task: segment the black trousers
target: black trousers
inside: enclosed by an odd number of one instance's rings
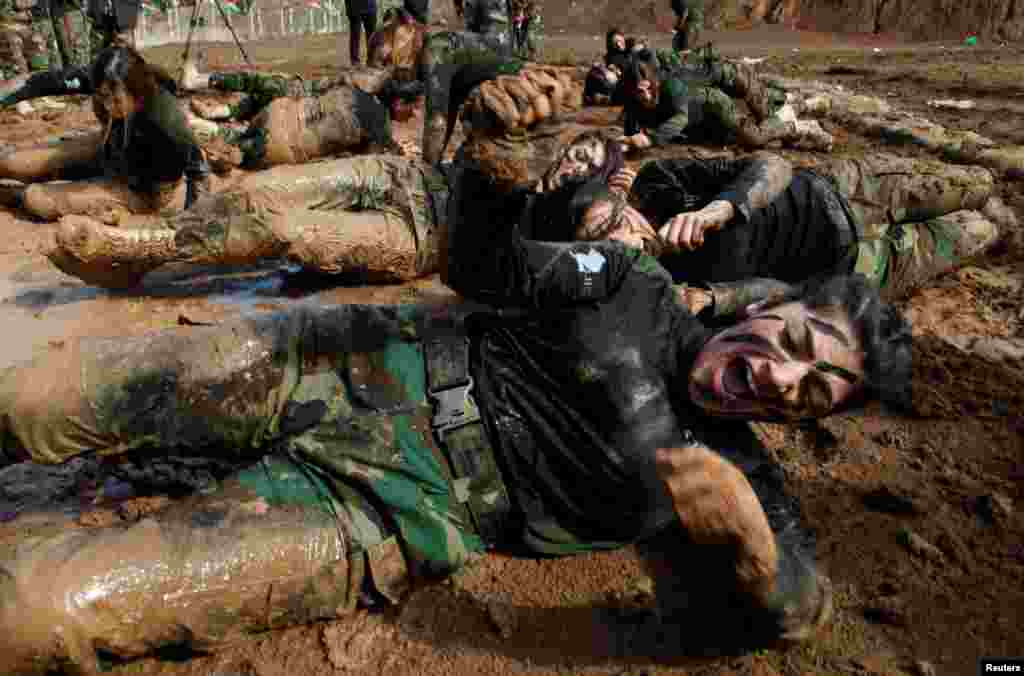
[[[350,12],[347,14],[349,22],[349,36],[350,60],[352,65],[356,65],[360,64],[361,43],[361,34],[365,30],[367,41],[376,29],[377,19],[377,14],[375,9],[368,11],[361,11],[357,13]]]

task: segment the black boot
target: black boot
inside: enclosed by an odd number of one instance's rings
[[[0,107],[12,106],[22,101],[48,96],[56,96],[80,94],[92,94],[91,80],[87,68],[72,66],[59,71],[53,70],[35,73],[22,80],[20,85],[4,94],[0,99]]]

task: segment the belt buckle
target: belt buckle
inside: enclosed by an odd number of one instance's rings
[[[441,434],[480,420],[480,412],[470,393],[475,381],[470,376],[465,383],[441,389],[428,391],[427,396],[435,401],[435,407],[431,422],[432,427]]]

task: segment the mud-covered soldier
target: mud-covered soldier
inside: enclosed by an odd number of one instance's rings
[[[786,120],[776,114],[785,102],[785,92],[765,85],[750,66],[719,57],[711,50],[700,60],[660,72],[656,56],[648,50],[634,53],[629,70],[624,75],[624,135],[621,141],[628,150],[637,150],[674,143],[737,143],[750,148],[759,148],[776,141],[829,151],[833,140],[814,120]],[[736,99],[743,99],[750,111],[750,116],[740,113]]]
[[[448,215],[451,168],[395,155],[364,155],[298,167],[281,166],[246,176],[238,185],[200,201],[188,212],[172,216],[151,227],[126,229],[108,226],[88,217],[63,218],[49,257],[58,268],[89,283],[109,288],[129,288],[137,285],[148,272],[170,262],[224,265],[254,264],[269,258],[287,259],[306,270],[371,283],[395,283],[438,272],[442,226]],[[552,137],[550,148],[540,153],[534,165],[544,172],[534,198],[519,206],[521,222],[528,232],[549,232],[564,222],[568,201],[576,185],[589,178],[606,181],[623,166],[623,158],[614,140],[595,134],[580,136],[567,145]]]
[[[14,151],[0,158],[0,177],[30,182],[21,195],[21,204],[30,213],[42,219],[53,220],[68,214],[86,214],[107,217],[114,213],[152,213],[168,207],[187,208],[207,187],[209,174],[205,160],[173,93],[173,80],[159,68],[147,63],[131,47],[113,47],[102,52],[93,65],[90,79],[93,90],[93,108],[102,130],[89,136],[66,141],[60,146]]]
[[[442,276],[459,294],[508,311],[475,312],[462,322],[451,309],[374,307],[304,308],[212,327],[81,345],[5,373],[0,381],[0,437],[6,457],[55,463],[88,451],[108,453],[145,445],[185,447],[196,453],[260,453],[273,444],[273,456],[227,480],[219,488],[134,524],[79,530],[71,537],[40,538],[0,565],[0,625],[6,640],[0,663],[6,673],[41,672],[63,660],[91,667],[100,646],[110,657],[133,658],[170,643],[204,649],[256,631],[349,612],[361,588],[397,600],[407,580],[451,574],[474,553],[492,547],[525,556],[573,554],[641,542],[657,579],[656,595],[665,618],[710,629],[696,640],[751,646],[774,640],[810,640],[830,616],[830,593],[773,470],[745,419],[800,420],[828,415],[874,397],[905,402],[910,367],[909,326],[859,277],[834,278],[771,304],[746,308],[746,319],[710,330],[683,305],[670,277],[652,258],[615,242],[555,244],[526,240],[504,217],[510,205],[494,196],[488,179],[469,171],[457,177]]]
[[[376,0],[345,0],[346,11],[349,24],[349,45],[350,65],[357,66],[361,64],[362,36],[364,32],[368,43],[369,37],[376,31],[378,9]]]
[[[675,14],[674,33],[672,43],[673,49],[678,52],[684,52],[696,47],[704,26],[704,0],[670,0],[671,8]]]
[[[626,46],[626,36],[619,28],[611,28],[606,34],[606,51],[602,60],[593,63],[585,81],[584,90],[584,101],[589,104],[598,105],[603,105],[607,104],[618,105],[622,103],[622,77],[630,64],[630,54]]]
[[[879,154],[855,158],[807,157],[798,168],[779,156],[764,152],[742,159],[694,160],[674,159],[651,161],[641,168],[631,186],[628,203],[600,188],[577,200],[580,226],[575,235],[581,239],[618,239],[656,254],[677,280],[691,282],[728,282],[761,276],[794,282],[824,275],[861,273],[883,289],[885,296],[898,297],[986,249],[998,239],[998,227],[985,213],[999,215],[992,174],[985,168]]]
[[[244,128],[192,119],[193,128],[207,152],[248,169],[259,169],[282,164],[299,164],[346,152],[390,151],[396,148],[388,108],[373,95],[337,77],[305,79],[295,75],[246,71],[200,73],[192,61],[188,61],[181,82],[183,88],[194,91],[210,88],[245,93],[244,97],[236,104],[212,104],[192,99],[190,108],[205,120],[232,120],[249,122]],[[238,148],[237,154],[223,148],[224,144]]]

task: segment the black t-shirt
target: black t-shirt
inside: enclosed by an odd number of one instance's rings
[[[686,428],[702,439],[717,433],[716,444],[757,447],[748,425],[722,422],[711,431],[699,410],[689,403],[686,381],[694,358],[710,332],[679,303],[669,275],[653,258],[614,242],[559,243],[525,240],[514,223],[520,197],[513,197],[516,207],[497,197],[485,177],[456,169],[448,216],[451,228],[449,284],[464,296],[498,307],[524,310],[517,314],[478,314],[467,320],[472,342],[471,361],[478,399],[497,449],[509,488],[524,516],[524,531],[518,539],[530,552],[561,554],[622,545],[658,531],[675,519],[672,503],[655,474],[655,449],[681,444]]]
[[[750,193],[754,186],[743,174],[755,160],[739,160],[662,160],[649,163],[638,174],[632,188],[631,201],[652,223],[656,229],[680,212],[700,209],[715,200],[728,200],[736,209],[736,217],[720,231],[707,233],[703,245],[696,250],[664,255],[660,260],[677,281],[700,282],[734,281],[754,277],[768,277],[796,283],[820,274],[850,273],[855,256],[850,255],[856,229],[846,201],[828,180],[810,171],[796,170],[789,185],[765,208],[753,209],[750,205]]]

